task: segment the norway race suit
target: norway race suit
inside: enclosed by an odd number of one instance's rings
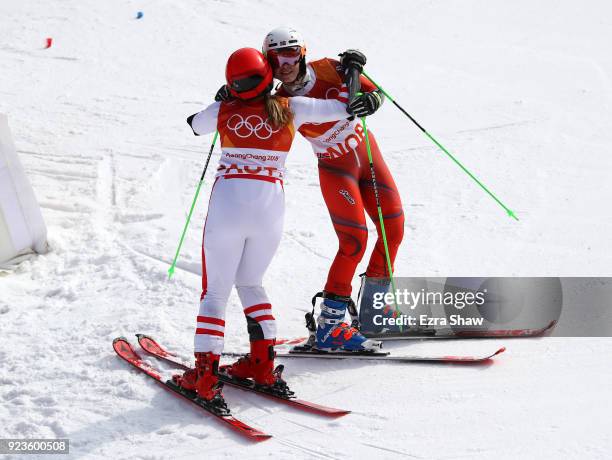
[[[358,119],[323,123],[307,123],[297,129],[311,144],[317,158],[321,192],[330,214],[331,220],[339,240],[339,248],[328,274],[325,291],[344,296],[350,296],[352,280],[358,264],[364,256],[367,240],[367,229],[364,209],[375,224],[378,237],[366,271],[367,277],[389,277],[388,270],[363,129]],[[373,133],[368,130],[371,150],[391,261],[393,263],[403,237],[404,217],[401,200],[392,176],[382,156]],[[303,88],[291,90],[283,84],[276,93],[283,96],[295,95],[337,100],[348,103],[347,88],[343,81],[342,69],[338,61],[330,59],[322,59],[307,64],[307,83]],[[362,91],[372,91],[377,88],[368,80],[361,75]]]

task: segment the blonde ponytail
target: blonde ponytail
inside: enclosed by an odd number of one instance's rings
[[[274,128],[279,128],[284,126],[293,120],[293,114],[288,105],[289,104],[283,103],[282,99],[276,96],[267,93],[264,97],[265,108],[268,115],[268,119]]]

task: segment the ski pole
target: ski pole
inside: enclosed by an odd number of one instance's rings
[[[426,130],[405,110],[378,84],[368,75],[363,70],[362,74],[367,78],[405,115],[435,144],[450,158],[471,178],[489,195],[503,208],[510,217],[518,221],[518,217],[486,187],[462,164],[443,146]]]
[[[385,253],[386,261],[393,293],[394,295],[395,311],[399,316],[400,312],[397,304],[396,295],[397,295],[388,245],[387,240],[383,214],[378,189],[372,155],[370,145],[368,132],[366,122],[366,117],[362,117],[361,120],[364,132],[365,139],[373,188],[376,202]],[[402,326],[400,323],[400,332],[402,332]]]
[[[383,242],[387,267],[394,296],[395,313],[400,314],[396,297],[397,293],[394,280],[391,260],[387,241],[381,204],[371,151],[368,132],[365,117],[361,117],[361,121],[363,127],[372,181],[372,185],[375,197]],[[349,91],[349,101],[352,101],[354,97],[360,95],[359,91],[361,88],[359,77],[359,71],[356,69],[351,69],[348,74],[347,86]],[[400,323],[400,332],[402,332],[402,327]]]
[[[199,182],[196,191],[182,234],[172,263],[168,271],[168,275],[169,279],[173,276],[175,267],[184,239],[190,220],[194,210],[201,187],[203,183],[205,174],[216,142],[219,133],[220,132],[216,131],[213,139],[203,171]]]

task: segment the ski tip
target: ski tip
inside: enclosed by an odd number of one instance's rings
[[[252,439],[257,442],[260,442],[265,441],[272,438],[272,435],[261,433],[263,434],[252,435],[251,438]]]
[[[484,363],[490,362],[489,363],[494,361],[493,358],[498,355],[506,351],[506,347],[504,346],[503,346],[489,356],[478,361],[475,362],[479,362]]]
[[[500,348],[491,356],[495,356],[500,354],[506,351],[506,347],[504,346]]]
[[[113,340],[113,345],[118,342],[122,341],[127,342],[127,339],[125,337],[121,336],[116,338]]]
[[[220,417],[226,422],[229,423],[232,428],[242,435],[248,437],[248,439],[252,441],[259,442],[267,440],[273,436],[258,429],[248,425],[237,419],[233,415],[225,416]]]

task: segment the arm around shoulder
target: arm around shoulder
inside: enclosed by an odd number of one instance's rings
[[[344,119],[349,117],[346,104],[334,99],[320,99],[305,97],[291,97],[289,100],[291,109],[294,114],[294,123],[296,128],[305,123],[320,123],[334,121]]]

